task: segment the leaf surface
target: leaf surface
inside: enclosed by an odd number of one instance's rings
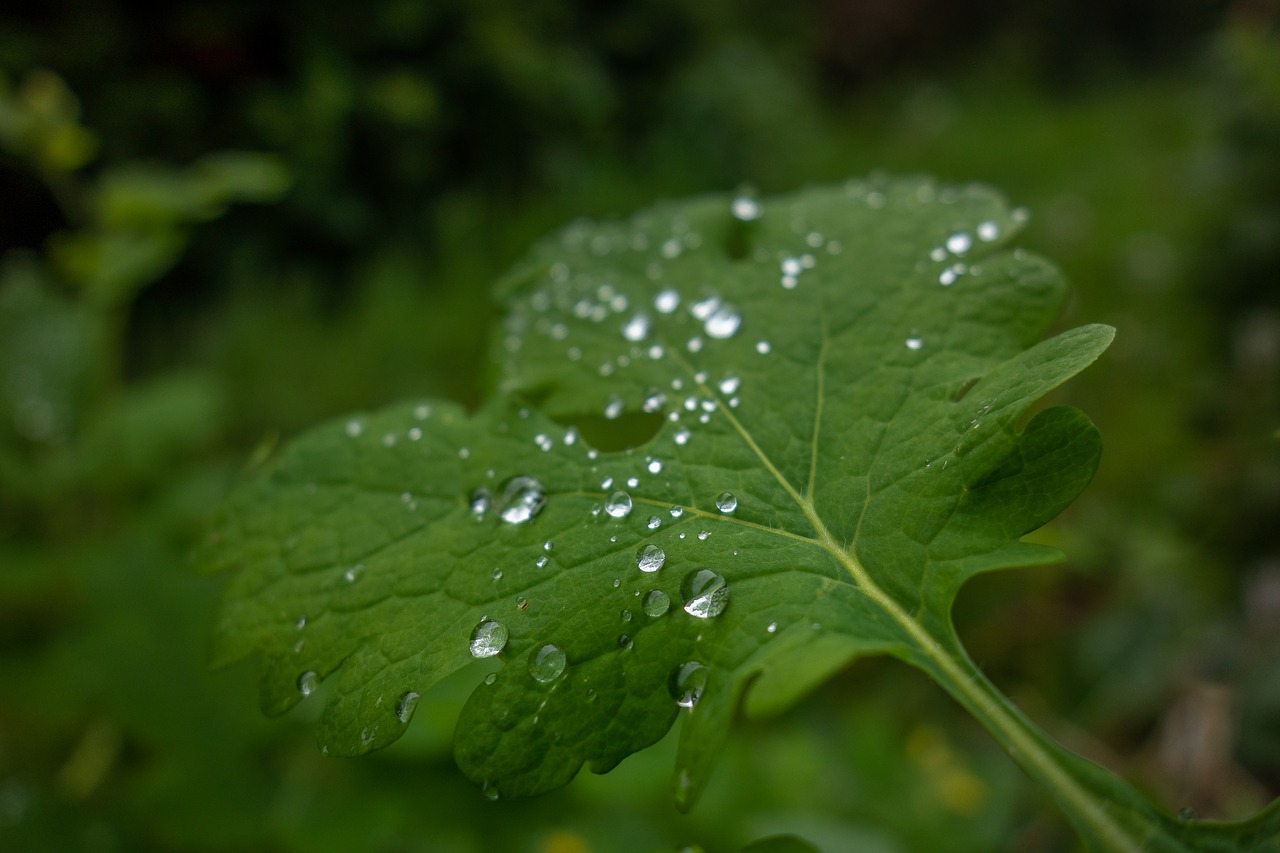
[[[529,795],[566,783],[584,763],[601,772],[660,738],[684,712],[675,784],[678,803],[692,805],[738,708],[755,717],[779,712],[859,655],[889,653],[929,671],[1013,752],[1031,747],[1051,757],[1042,775],[1068,811],[1097,809],[1080,831],[1104,846],[1148,831],[1147,820],[1177,849],[1152,807],[1113,778],[1021,728],[964,654],[949,621],[955,592],[975,572],[1055,561],[1057,551],[1020,541],[1067,506],[1091,479],[1101,450],[1097,431],[1078,410],[1032,408],[1047,392],[1091,363],[1111,341],[1112,329],[1091,325],[1041,341],[1065,295],[1061,277],[1047,261],[1006,247],[1021,220],[990,190],[908,180],[852,183],[759,202],[719,197],[656,207],[620,224],[577,224],[542,246],[498,287],[509,310],[497,347],[501,392],[478,413],[431,400],[318,427],[292,444],[269,474],[243,487],[230,502],[211,561],[235,568],[218,634],[220,660],[263,653],[263,707],[281,713],[331,678],[320,740],[333,753],[354,754],[388,744],[402,733],[420,693],[480,655],[501,663],[475,690],[457,723],[456,754],[462,769],[492,795]],[[1119,785],[1115,820],[1094,801]]]

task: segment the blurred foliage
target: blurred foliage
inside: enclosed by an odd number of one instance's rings
[[[670,742],[538,801],[487,803],[453,769],[448,739],[466,679],[426,697],[408,737],[387,752],[354,763],[320,758],[299,718],[260,720],[247,667],[210,674],[202,666],[217,583],[189,576],[185,557],[237,471],[256,450],[324,416],[427,393],[474,401],[482,395],[488,284],[539,235],[578,215],[621,214],[659,198],[752,183],[766,193],[882,168],[995,183],[1034,213],[1028,243],[1061,264],[1078,293],[1063,326],[1101,320],[1121,329],[1112,354],[1058,397],[1093,414],[1108,446],[1096,484],[1045,536],[1073,556],[1069,567],[980,577],[962,597],[956,619],[975,659],[1057,739],[1143,783],[1170,807],[1240,817],[1280,791],[1280,267],[1280,36],[1269,4],[1208,2],[960,3],[823,0],[811,4],[588,2],[171,3],[160,10],[123,0],[16,0],[0,14],[0,849],[33,850],[650,850],[696,842],[712,853],[785,832],[825,850],[1068,850],[1072,836],[991,742],[924,680],[893,666],[864,661],[778,722],[744,729],[696,813],[678,817],[665,792]]]

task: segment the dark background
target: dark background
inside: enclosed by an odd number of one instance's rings
[[[1072,833],[987,736],[923,677],[887,661],[862,661],[781,720],[742,727],[699,809],[679,817],[667,793],[670,741],[539,801],[489,804],[453,768],[448,738],[469,682],[443,685],[396,747],[356,762],[321,759],[311,742],[307,708],[278,721],[256,715],[253,665],[211,674],[202,666],[221,581],[192,575],[188,556],[229,485],[251,455],[329,415],[428,394],[476,402],[487,392],[488,284],[541,235],[578,216],[623,215],[658,198],[752,186],[765,194],[882,170],[993,183],[1033,213],[1023,244],[1058,261],[1076,288],[1061,325],[1100,321],[1119,327],[1118,341],[1102,361],[1057,396],[1093,415],[1107,443],[1102,469],[1086,495],[1042,536],[1068,551],[1069,565],[979,578],[961,597],[956,619],[976,661],[1056,739],[1132,779],[1173,810],[1191,806],[1203,817],[1242,817],[1280,792],[1280,13],[1271,2],[771,2],[395,1],[370,3],[10,2],[0,14],[0,848],[19,850],[648,850],[696,842],[715,852],[779,830],[798,833],[828,850],[1071,850]]]

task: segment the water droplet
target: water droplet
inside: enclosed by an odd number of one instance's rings
[[[539,434],[534,437],[534,442],[543,452],[549,452],[553,447],[553,442],[550,437],[544,434]]]
[[[647,413],[652,413],[657,411],[663,407],[667,400],[666,394],[656,390],[648,394],[642,402],[642,410]]]
[[[485,783],[482,787],[482,792],[486,799],[490,801],[497,801],[500,797],[499,791],[495,786]]]
[[[636,313],[623,327],[623,336],[627,341],[637,342],[643,340],[649,332],[650,322],[648,315],[641,313]]]
[[[732,215],[740,221],[747,222],[759,219],[762,215],[762,210],[760,205],[755,199],[745,195],[740,195],[734,198],[731,208]]]
[[[403,723],[408,723],[411,718],[420,698],[420,693],[413,691],[407,691],[399,699],[395,711],[397,718]]]
[[[472,631],[470,642],[470,651],[473,657],[480,659],[496,656],[501,652],[507,643],[509,635],[508,629],[502,623],[495,620],[483,619]]]
[[[363,433],[363,423],[359,420],[354,419],[347,422],[346,427],[346,434],[352,438],[357,438]]]
[[[305,671],[297,678],[297,689],[303,698],[309,697],[315,690],[318,683],[318,676],[316,672],[312,671]]]
[[[655,589],[648,592],[644,598],[642,605],[644,612],[649,616],[655,618],[662,616],[668,611],[670,604],[670,598],[667,593],[659,589]]]
[[[496,682],[497,678],[497,673],[488,673],[484,679],[484,683],[491,686]]]
[[[1184,822],[1190,822],[1198,820],[1198,813],[1193,807],[1182,807],[1177,814],[1178,819]]]
[[[617,419],[621,414],[624,408],[624,403],[620,398],[614,397],[608,401],[604,409],[604,416],[608,419]]]
[[[503,576],[503,570],[499,567],[495,567],[491,574],[494,581],[500,580]]]
[[[538,568],[544,568],[548,564],[549,560],[548,556],[543,555],[538,557],[535,563]]]
[[[766,628],[766,631],[771,634],[775,633],[778,626],[777,622],[770,622]]]
[[[725,395],[732,395],[740,388],[740,379],[735,376],[730,376],[723,379],[718,386],[721,393]]]
[[[972,241],[969,235],[963,232],[958,232],[948,237],[945,244],[948,251],[954,254],[959,255],[966,253],[972,247]]]
[[[915,350],[919,350],[925,345],[921,337],[913,336],[906,339],[905,344],[908,349]]]
[[[554,548],[554,542],[551,540],[545,540],[542,547],[545,552],[551,552]]]
[[[307,622],[307,618],[305,615],[301,615],[296,618],[295,623],[295,628],[300,631],[306,628]]]
[[[699,532],[698,537],[699,540],[702,541],[708,540],[711,534],[709,531],[704,530]]]
[[[670,515],[674,518],[678,518],[682,516],[684,511],[683,508],[677,505],[673,505],[669,511]]]
[[[620,617],[624,622],[628,622],[632,621],[633,616],[630,610],[624,608],[621,612]]]
[[[762,355],[769,354],[771,351],[771,346],[769,342],[763,340],[756,343],[756,352]]]
[[[661,519],[657,516],[650,516],[646,524],[648,529],[655,529],[659,528],[661,524]]]
[[[668,314],[674,312],[680,303],[680,295],[673,289],[667,288],[659,292],[656,296],[654,302],[654,306],[659,313]]]
[[[417,427],[413,427],[407,431],[408,438],[412,441],[419,441],[423,436],[423,430]]]
[[[646,572],[655,572],[662,568],[665,560],[665,552],[655,544],[647,544],[637,551],[636,560],[639,570]]]
[[[471,511],[478,519],[484,517],[492,506],[492,495],[488,488],[480,487],[474,490],[471,494],[469,503]]]
[[[708,668],[702,663],[695,661],[690,661],[681,665],[672,671],[669,681],[669,689],[678,706],[692,709],[700,699],[705,689],[708,675]]]
[[[686,347],[689,352],[693,353],[697,353],[701,351],[703,347],[703,341],[701,337],[693,336],[687,342]]]
[[[545,504],[545,495],[541,483],[533,478],[525,476],[516,476],[507,481],[503,487],[499,510],[499,514],[503,521],[512,524],[520,524],[528,521],[538,514]]]
[[[728,592],[725,578],[708,568],[701,568],[693,571],[686,575],[681,586],[683,609],[689,614],[698,618],[713,618],[725,611],[728,601]]]
[[[686,445],[691,437],[691,432],[689,428],[681,426],[673,435],[673,441],[678,445],[682,446]]]
[[[725,305],[718,308],[707,318],[704,324],[705,333],[711,338],[720,339],[726,339],[731,337],[737,332],[742,320],[741,316],[733,307]]]
[[[564,652],[553,644],[545,644],[532,655],[529,660],[529,673],[537,681],[544,683],[550,683],[562,675],[566,667],[567,658]]]
[[[620,491],[614,491],[610,496],[605,505],[605,511],[611,516],[615,518],[623,518],[629,515],[632,509],[632,501],[630,497],[626,492]]]
[[[780,264],[781,275],[794,277],[800,275],[802,271],[802,266],[799,259],[794,257],[785,257]]]
[[[364,564],[356,564],[345,571],[343,576],[345,581],[349,583],[354,583],[363,573],[365,569]]]
[[[524,612],[529,607],[529,602],[527,598],[523,596],[518,596],[516,600],[516,609],[521,612]]]
[[[999,225],[993,221],[984,221],[977,226],[976,232],[979,239],[985,242],[990,242],[998,239],[1000,232]]]
[[[619,647],[624,651],[628,651],[632,649],[634,644],[632,638],[626,634],[620,634],[617,641]]]
[[[738,503],[737,497],[730,492],[726,491],[720,494],[716,499],[715,504],[719,511],[726,514],[731,514],[737,509]]]

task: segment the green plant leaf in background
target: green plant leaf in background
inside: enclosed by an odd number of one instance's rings
[[[317,427],[290,446],[269,473],[243,486],[230,501],[207,560],[216,568],[235,568],[217,635],[219,662],[263,654],[263,708],[280,713],[317,691],[327,694],[320,739],[329,752],[355,755],[396,740],[428,687],[477,659],[496,662],[463,710],[455,736],[458,764],[492,796],[533,795],[568,782],[584,763],[601,773],[659,738],[684,714],[674,788],[682,808],[695,802],[737,709],[754,718],[780,712],[858,656],[887,652],[926,671],[984,724],[1027,773],[1044,785],[1086,840],[1104,850],[1275,843],[1276,808],[1247,823],[1210,826],[1167,817],[1122,781],[1058,747],[1023,717],[969,661],[951,625],[950,609],[960,586],[977,572],[1056,561],[1057,551],[1020,540],[1068,506],[1093,475],[1101,447],[1085,415],[1062,407],[1031,413],[1044,394],[1091,363],[1112,339],[1109,327],[1089,326],[1040,341],[1063,301],[1064,284],[1050,263],[1006,247],[1023,218],[988,189],[939,187],[926,180],[872,180],[767,200],[712,198],[655,208],[619,225],[577,224],[533,253],[498,289],[509,311],[497,349],[502,392],[472,416],[451,404],[425,400]]]

